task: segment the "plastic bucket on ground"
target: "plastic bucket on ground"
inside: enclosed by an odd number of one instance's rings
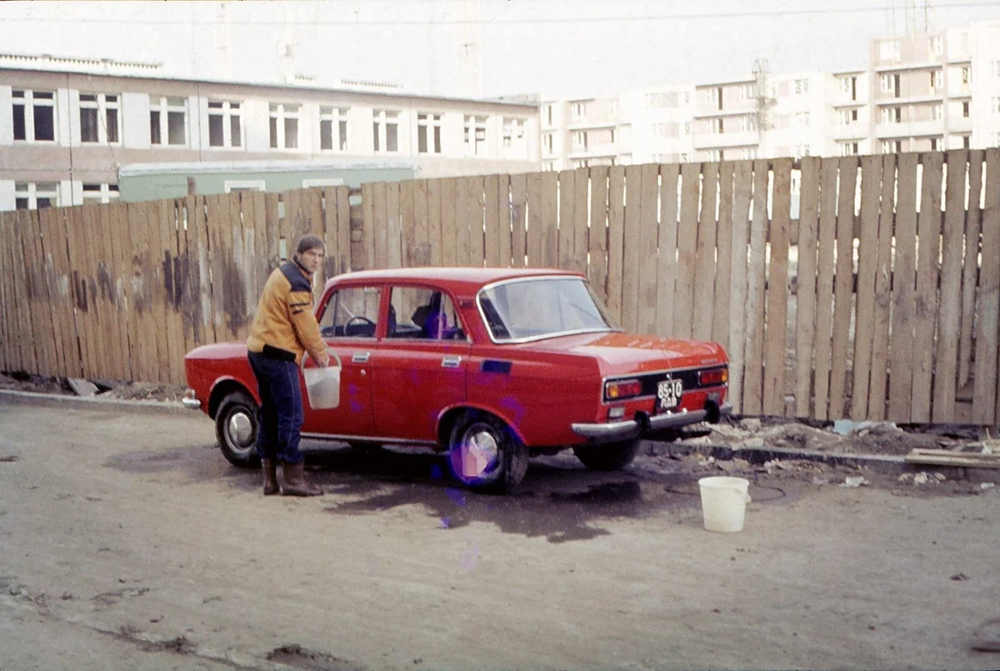
[[[303,356],[303,373],[310,407],[314,409],[333,409],[339,407],[340,397],[340,379],[341,367],[339,357],[331,350],[331,365],[325,368],[304,368],[306,356]]]
[[[699,480],[703,515],[705,528],[710,531],[724,533],[739,532],[743,529],[746,503],[751,500],[747,493],[749,481],[743,478],[727,477],[707,477]]]

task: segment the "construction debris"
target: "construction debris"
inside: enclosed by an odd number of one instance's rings
[[[948,466],[970,468],[985,468],[1000,469],[1000,454],[967,452],[948,450],[922,449],[918,448],[910,451],[906,458],[907,463],[929,465]]]

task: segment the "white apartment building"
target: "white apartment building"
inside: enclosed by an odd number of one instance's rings
[[[871,40],[867,67],[831,73],[821,72],[768,74],[763,93],[757,77],[685,86],[635,90],[605,99],[542,100],[543,169],[560,170],[598,164],[702,161],[776,157],[831,156],[991,147],[1000,145],[1000,20],[978,22],[932,34]]]
[[[532,103],[421,96],[379,87],[326,88],[310,84],[277,85],[157,78],[158,65],[0,55],[0,210],[105,202],[118,196],[118,170],[131,164],[177,164],[287,161],[291,162],[372,159],[387,163],[404,159],[422,177],[537,171],[540,166],[538,106]]]

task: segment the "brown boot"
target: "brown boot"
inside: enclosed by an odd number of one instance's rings
[[[262,460],[263,484],[263,494],[267,496],[278,494],[280,491],[277,479],[277,466],[275,461],[265,459]]]
[[[283,464],[283,468],[284,486],[282,490],[282,494],[288,496],[315,496],[323,494],[322,490],[318,487],[309,484],[305,481],[304,474],[304,461],[297,464]]]

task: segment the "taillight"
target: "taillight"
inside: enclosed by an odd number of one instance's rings
[[[718,369],[704,370],[699,372],[699,386],[718,386],[726,384],[728,381],[728,368],[716,368]]]
[[[637,396],[642,393],[642,386],[640,380],[628,380],[610,381],[606,384],[605,395],[608,400],[617,400]]]

